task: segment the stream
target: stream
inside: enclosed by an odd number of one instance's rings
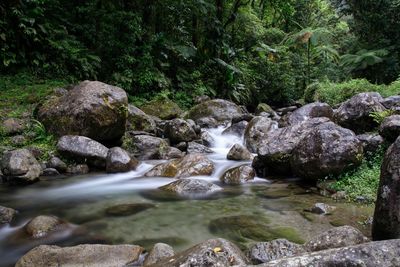
[[[223,193],[200,199],[181,199],[164,194],[156,188],[169,183],[175,179],[156,177],[144,177],[145,173],[155,165],[164,161],[145,161],[134,171],[121,174],[92,173],[88,175],[72,176],[47,177],[38,183],[25,187],[11,187],[0,183],[0,204],[19,210],[17,217],[11,224],[0,228],[0,266],[13,266],[18,259],[30,249],[41,244],[54,244],[62,246],[69,246],[86,243],[120,244],[124,243],[140,245],[148,249],[155,243],[163,242],[173,246],[176,251],[180,251],[205,240],[216,236],[230,239],[242,246],[257,241],[269,241],[264,239],[286,238],[298,242],[302,242],[334,226],[347,225],[355,226],[369,237],[370,227],[367,222],[373,211],[373,207],[337,202],[317,194],[317,189],[303,184],[299,180],[289,177],[285,179],[273,180],[257,178],[253,181],[238,187],[226,186]],[[251,162],[227,161],[226,156],[230,148],[236,143],[243,143],[242,137],[221,135],[223,128],[207,130],[215,141],[209,158],[215,163],[214,175],[195,178],[206,179],[220,185],[219,178],[227,169]],[[61,229],[42,239],[31,239],[24,234],[23,227],[29,220],[38,215],[55,215],[69,223],[68,227]],[[303,211],[319,201],[337,207],[331,215],[318,215]],[[118,214],[112,207],[122,204],[140,204],[146,207],[133,214]],[[248,227],[248,231],[240,231],[240,227]],[[258,236],[260,229],[266,233]],[[243,223],[243,219],[251,222]]]

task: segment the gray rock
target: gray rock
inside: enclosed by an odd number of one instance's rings
[[[31,183],[37,181],[42,171],[42,169],[39,163],[31,153],[26,149],[18,149],[16,150],[8,151],[4,153],[1,162],[1,171],[4,177],[11,182],[22,183]]]
[[[156,122],[155,121],[152,117],[148,115],[138,108],[130,104],[128,106],[127,127],[126,126],[127,131],[142,131],[151,133],[155,133],[157,128]]]
[[[334,209],[335,211],[336,207],[328,205],[329,204],[321,203],[316,203],[310,210],[310,212],[317,214],[321,214],[325,215],[326,214],[330,214]]]
[[[276,112],[282,116],[283,116],[289,113],[293,112],[297,109],[299,108],[296,106],[289,106],[287,107],[283,107],[276,110]]]
[[[211,239],[197,245],[175,255],[175,256],[162,260],[154,265],[152,267],[201,267],[205,266],[222,267],[238,265],[243,265],[247,263],[246,257],[240,250],[237,246],[227,240],[219,238],[220,239]]]
[[[296,256],[305,253],[305,251],[302,246],[291,242],[285,239],[278,239],[268,242],[261,242],[257,243],[250,247],[248,252],[248,256],[253,264],[268,263],[267,262],[284,258]]]
[[[67,168],[67,164],[60,159],[60,158],[54,156],[52,157],[51,157],[47,164],[48,169],[49,168],[53,168],[62,173],[66,172]]]
[[[64,224],[65,226],[65,222],[54,216],[37,216],[27,223],[24,227],[25,230],[28,235],[34,238],[41,238],[46,236],[51,232],[59,230]]]
[[[5,134],[10,135],[19,134],[23,132],[24,132],[27,127],[27,123],[24,120],[16,118],[9,118],[5,120],[4,120],[2,124],[2,129]]]
[[[225,184],[232,185],[238,185],[246,183],[251,180],[254,180],[255,174],[255,173],[254,169],[250,166],[246,165],[243,165],[238,167],[232,168],[228,170],[220,177],[220,181]]]
[[[274,131],[278,129],[278,123],[266,117],[255,117],[248,124],[244,134],[244,139],[246,147],[248,148],[250,152],[256,153],[258,148],[265,139]]]
[[[73,159],[76,162],[82,163],[86,163],[91,166],[98,168],[105,168],[106,163],[106,159],[108,151],[108,148],[101,144],[87,137],[81,136],[76,136],[68,135],[60,138],[57,144],[57,151],[64,157]]]
[[[18,146],[16,147],[22,146],[27,142],[27,138],[25,136],[21,135],[16,135],[12,137],[11,138],[11,142],[13,146]]]
[[[130,132],[127,132],[124,137],[122,147],[124,149],[130,153],[135,157],[140,160],[159,159],[165,159],[167,152],[169,152],[169,146],[168,142],[164,139],[157,137],[146,135],[135,135]]]
[[[66,95],[58,96],[54,95],[43,103],[38,110],[38,118],[43,124],[49,132],[58,136],[71,135],[76,135],[85,136],[98,141],[114,140],[120,138],[124,134],[127,116],[127,107],[128,101],[126,92],[120,88],[102,83],[97,81],[84,81],[70,90]]]
[[[364,133],[372,130],[377,126],[377,124],[370,115],[373,112],[381,112],[387,109],[380,103],[382,99],[381,95],[377,93],[361,93],[354,96],[350,99],[343,103],[336,111],[334,116],[337,123],[343,127],[350,129],[357,133]]]
[[[195,97],[194,101],[195,101],[196,104],[201,104],[199,103],[205,102],[210,100],[210,97],[206,95],[203,95]]]
[[[380,103],[388,109],[395,109],[399,107],[400,107],[400,95],[394,95],[396,96],[391,96],[386,98]]]
[[[233,124],[229,127],[225,129],[222,133],[224,135],[235,135],[240,137],[243,136],[247,127],[248,123],[248,122],[244,120]]]
[[[255,116],[249,113],[248,114],[246,110],[245,113],[241,114],[236,116],[231,119],[231,123],[234,124],[238,123],[242,121],[246,121],[248,122],[252,120]]]
[[[375,153],[384,143],[384,141],[382,137],[378,134],[371,133],[367,133],[365,134],[357,135],[357,138],[361,141],[363,148],[364,153]]]
[[[177,159],[181,158],[185,155],[182,151],[177,148],[173,147],[168,147],[165,152],[163,151],[161,155],[162,158],[167,160],[172,159]]]
[[[200,136],[204,146],[210,147],[214,144],[215,140],[214,139],[210,134],[209,132],[202,130]]]
[[[42,177],[43,176],[57,176],[61,174],[56,170],[57,169],[52,168],[47,168],[43,169]]]
[[[131,157],[125,150],[119,147],[115,147],[110,149],[109,148],[106,160],[106,171],[109,173],[127,172],[136,169],[136,168],[139,163],[136,159]]]
[[[0,225],[3,224],[9,223],[13,220],[17,213],[17,211],[11,208],[6,207],[2,206],[0,206]]]
[[[174,193],[181,196],[188,197],[200,195],[202,196],[212,194],[218,192],[222,190],[222,188],[212,183],[208,182],[204,180],[196,179],[181,179],[166,185],[159,188],[164,191]]]
[[[165,130],[165,136],[169,139],[172,144],[176,144],[180,142],[189,142],[194,140],[197,139],[197,135],[191,124],[186,121],[182,119],[176,119],[169,121],[166,123]]]
[[[145,266],[154,264],[166,258],[172,257],[175,253],[172,247],[167,244],[161,243],[156,243],[147,256],[145,260],[143,265]]]
[[[379,134],[386,140],[390,142],[394,142],[398,137],[400,134],[400,115],[393,115],[384,119],[379,128]]]
[[[189,142],[187,146],[187,153],[190,154],[202,154],[213,153],[213,151],[209,148],[205,146],[195,142]]]
[[[246,148],[239,144],[235,144],[229,151],[227,155],[227,159],[230,160],[235,160],[239,161],[246,160],[253,160],[254,157],[253,154],[248,151],[247,148]]]
[[[284,127],[288,126],[301,123],[311,118],[324,117],[331,119],[333,118],[333,111],[331,107],[328,105],[329,104],[316,102],[317,103],[311,103],[304,106],[300,108],[295,110],[294,112],[289,115],[286,121],[288,123],[285,125],[280,125]]]
[[[291,165],[292,169],[297,176],[307,179],[316,180],[323,178],[329,175],[338,175],[347,170],[356,167],[361,164],[363,156],[363,150],[361,142],[357,139],[355,135],[351,130],[343,128],[331,122],[328,122],[315,127],[311,132],[304,137],[294,149],[291,158]]]
[[[138,261],[143,251],[143,248],[133,245],[103,245],[90,244],[86,245],[80,245],[72,247],[63,247],[44,245],[39,246],[33,249],[26,254],[17,262],[16,267],[41,267],[45,266],[49,267],[66,266],[104,267],[118,267],[125,266]]]
[[[71,165],[67,167],[66,173],[73,175],[81,175],[89,173],[89,169],[90,170],[87,164],[77,164],[75,165]]]

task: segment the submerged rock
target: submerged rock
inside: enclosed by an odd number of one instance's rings
[[[110,267],[119,267],[128,265],[138,261],[140,256],[143,252],[143,248],[133,245],[101,245],[89,244],[87,245],[80,245],[72,247],[60,247],[52,245],[42,245],[33,249],[26,254],[17,262],[16,267],[26,267],[61,266]]]
[[[109,173],[127,172],[136,169],[136,168],[139,163],[136,159],[131,157],[126,151],[119,147],[115,147],[110,149],[109,149],[106,160],[106,171]]]
[[[336,207],[328,205],[329,204],[321,203],[316,203],[309,211],[313,213],[322,215],[329,214],[334,210],[336,209]]]
[[[250,166],[246,165],[242,165],[242,166],[237,167],[227,170],[220,178],[221,182],[225,184],[234,185],[239,185],[247,182],[251,180],[254,180],[255,174],[255,173],[254,169]]]
[[[180,179],[182,180],[175,181],[159,188],[164,191],[171,192],[181,196],[187,197],[199,195],[208,195],[222,190],[222,188],[212,183],[203,180],[197,179]]]
[[[254,117],[248,124],[244,134],[244,139],[246,147],[250,150],[250,152],[256,153],[259,147],[264,140],[274,131],[278,128],[278,123],[266,117]]]
[[[110,207],[105,210],[106,215],[115,216],[128,216],[133,215],[142,211],[155,207],[155,205],[150,203],[134,203],[132,204],[121,204],[113,206]]]
[[[13,220],[17,213],[17,211],[11,208],[6,207],[2,206],[0,206],[0,225],[4,224],[9,223]]]
[[[65,225],[65,222],[54,216],[37,216],[27,223],[24,228],[25,228],[26,233],[30,236],[34,238],[41,238],[46,236],[51,232],[55,231],[59,229],[64,225]]]
[[[379,134],[383,137],[389,142],[393,142],[399,137],[400,133],[400,115],[393,115],[384,119],[379,128]]]
[[[278,239],[268,242],[262,242],[252,245],[248,251],[248,255],[252,263],[255,264],[265,263],[270,261],[284,258],[291,257],[305,253],[305,251],[302,246],[289,241],[285,239]]]
[[[65,95],[59,96],[54,95],[43,103],[38,110],[38,118],[43,124],[49,132],[58,136],[71,135],[76,135],[85,136],[98,141],[115,140],[119,138],[124,134],[127,115],[127,110],[128,100],[126,92],[120,88],[96,81],[84,81],[67,92]]]
[[[11,182],[20,183],[31,183],[37,181],[40,175],[41,175],[42,169],[39,163],[28,149],[18,149],[16,150],[8,151],[4,153],[0,164],[2,173],[5,178]]]
[[[230,150],[227,155],[227,159],[230,160],[235,160],[239,161],[244,160],[251,160],[254,158],[253,154],[240,144],[235,144]]]
[[[172,257],[175,253],[172,247],[167,244],[161,243],[156,243],[147,256],[143,264],[143,266],[151,265],[156,263],[166,258]]]

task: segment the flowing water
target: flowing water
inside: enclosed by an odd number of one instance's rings
[[[28,250],[40,244],[54,244],[66,246],[88,243],[120,244],[124,243],[141,245],[147,248],[158,242],[164,242],[171,245],[178,251],[205,240],[214,237],[224,237],[230,239],[243,247],[252,242],[282,237],[300,243],[334,226],[348,224],[355,226],[368,235],[370,230],[367,222],[373,207],[342,203],[336,203],[315,193],[315,189],[302,184],[298,180],[289,178],[277,181],[257,178],[251,183],[237,187],[224,186],[224,193],[201,199],[182,199],[163,194],[157,187],[170,183],[173,179],[158,177],[142,177],[146,172],[161,161],[145,161],[135,171],[121,174],[105,174],[101,173],[80,176],[49,178],[33,185],[15,188],[0,184],[0,205],[11,207],[19,211],[17,218],[11,224],[0,228],[0,266],[11,266]],[[215,170],[212,176],[196,178],[209,180],[220,185],[219,178],[227,169],[251,162],[238,162],[226,160],[226,155],[234,143],[242,143],[242,137],[221,135],[223,128],[208,130],[215,141],[209,158],[215,163]],[[42,239],[31,239],[24,234],[23,227],[30,219],[39,215],[55,215],[68,222],[68,226]],[[332,215],[324,216],[313,214],[303,211],[319,201],[338,207]],[[117,213],[120,204],[136,204],[137,213]]]

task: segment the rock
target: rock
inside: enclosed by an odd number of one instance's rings
[[[161,157],[166,160],[174,159],[178,159],[183,157],[186,154],[182,152],[182,151],[177,148],[173,147],[168,147],[167,150],[162,152]]]
[[[257,156],[254,160],[253,165],[259,177],[264,177],[268,175],[290,175],[292,172],[290,164],[291,155],[293,150],[307,134],[317,126],[330,121],[326,118],[313,118],[308,120],[307,120],[302,123],[287,127],[274,130],[264,137],[260,142]]]
[[[128,216],[133,215],[145,210],[156,207],[154,206],[156,205],[149,203],[135,203],[131,204],[121,204],[113,206],[110,207],[105,210],[106,215],[113,216]]]
[[[73,159],[75,163],[76,162],[82,163],[86,163],[91,166],[99,168],[105,168],[107,154],[109,149],[103,145],[87,137],[81,136],[76,136],[68,135],[60,138],[57,144],[57,151],[64,157]]]
[[[382,240],[400,238],[400,199],[399,195],[400,179],[399,167],[400,157],[400,138],[397,138],[395,142],[391,145],[385,154],[381,168],[380,180],[375,207],[374,217],[372,231],[373,240]]]
[[[36,247],[23,256],[17,263],[15,267],[39,267],[46,266],[50,267],[63,266],[108,267],[115,267],[126,266],[138,261],[143,251],[143,248],[133,245],[104,245],[89,244],[85,245],[80,245],[72,247],[60,247],[52,245],[43,245]]]
[[[151,265],[156,263],[166,258],[167,258],[171,257],[175,255],[175,253],[172,247],[167,244],[161,243],[156,243],[147,256],[144,262],[143,266]]]
[[[51,157],[47,164],[48,169],[49,168],[53,168],[62,173],[66,172],[67,168],[67,164],[60,159],[60,158],[54,156],[52,157]]]
[[[240,107],[233,103],[225,100],[219,99],[213,99],[215,100],[210,100],[199,104],[193,107],[189,112],[187,117],[193,120],[202,127],[202,121],[200,124],[199,120],[206,118],[211,118],[215,120],[218,125],[224,124],[230,122],[232,118],[242,115],[244,112]]]
[[[252,120],[255,116],[249,113],[242,113],[244,114],[240,114],[236,116],[231,119],[231,123],[234,124],[238,123],[242,121],[246,121],[248,122]]]
[[[7,135],[11,135],[23,133],[26,129],[27,128],[27,124],[24,120],[16,118],[9,118],[5,120],[4,120],[2,124],[2,128],[3,132]]]
[[[316,102],[317,103],[311,103],[304,106],[296,110],[288,116],[287,121],[287,125],[281,125],[284,126],[284,127],[290,125],[298,124],[303,122],[311,118],[324,117],[331,119],[333,118],[333,111],[331,107],[328,105],[329,104]]]
[[[185,152],[187,150],[188,144],[185,142],[180,142],[180,143],[175,145],[175,147],[181,151],[181,152]]]
[[[218,127],[220,123],[215,119],[211,117],[203,117],[196,120],[196,124],[200,126],[202,128],[214,128]]]
[[[190,154],[202,154],[213,153],[213,151],[209,148],[205,146],[195,142],[189,142],[187,148],[187,153]]]
[[[18,149],[16,150],[8,151],[4,153],[1,162],[1,171],[4,177],[11,182],[22,183],[31,183],[37,181],[42,171],[41,167],[39,163],[30,152],[26,149]]]
[[[248,256],[252,263],[255,264],[265,263],[271,261],[284,258],[296,256],[305,253],[305,251],[302,246],[291,242],[285,239],[278,239],[268,242],[261,242],[257,243],[250,247],[248,252]]]
[[[0,206],[0,225],[9,223],[13,220],[17,213],[17,211],[11,208],[6,207],[2,206]]]
[[[311,266],[326,267],[361,266],[365,267],[388,266],[400,266],[400,262],[399,258],[400,254],[400,240],[387,240],[389,241],[373,242],[348,247],[325,250],[288,258],[273,261],[257,266],[262,267],[307,267]]]
[[[229,127],[225,129],[222,133],[224,135],[235,135],[240,137],[243,136],[247,127],[248,123],[248,122],[244,120],[233,124]]]
[[[157,126],[155,121],[152,117],[148,115],[138,108],[130,104],[128,106],[127,127],[126,126],[127,131],[142,131],[152,133],[156,133],[156,130]]]
[[[146,114],[154,116],[159,118],[163,120],[170,120],[176,118],[178,118],[183,112],[178,105],[171,100],[167,99],[156,99],[158,100],[153,100],[149,102],[142,106],[141,107],[141,108]]]
[[[194,140],[197,139],[197,135],[191,124],[190,124],[186,121],[182,119],[175,119],[170,121],[169,120],[166,124],[165,129],[165,136],[169,139],[172,144],[176,144],[180,142],[189,142]]]
[[[329,175],[338,175],[361,164],[363,156],[363,150],[361,142],[357,139],[354,133],[350,130],[340,127],[333,123],[329,122],[320,125],[314,128],[310,133],[306,135],[294,149],[292,154],[291,163],[292,169],[297,176],[307,179],[316,181]]]
[[[260,103],[256,108],[255,112],[256,116],[258,116],[262,113],[266,113],[267,114],[271,117],[273,116],[275,112],[268,104],[264,103]]]
[[[328,205],[329,204],[321,203],[316,203],[309,211],[316,214],[321,214],[325,215],[326,214],[330,214],[334,209],[335,211],[336,207]]]
[[[55,231],[60,228],[66,223],[62,221],[58,218],[54,216],[37,216],[30,221],[24,226],[26,233],[30,236],[34,238],[41,238],[47,236],[50,232]]]
[[[42,176],[57,176],[61,174],[55,169],[53,168],[45,168],[43,171]]]
[[[28,147],[24,147],[29,150],[34,157],[38,160],[45,155],[44,154],[44,153],[42,149],[38,147],[34,146],[30,146]]]
[[[86,164],[75,164],[67,167],[66,173],[73,175],[81,175],[89,173],[90,170],[88,165]]]
[[[147,135],[134,135],[133,136],[131,132],[127,132],[124,137],[122,147],[124,149],[140,160],[159,159],[165,159],[166,155],[170,148],[168,142],[164,139]]]
[[[395,109],[400,107],[400,95],[394,95],[396,96],[391,96],[386,98],[381,101],[381,103],[385,108],[390,109]]]
[[[235,160],[239,161],[244,160],[253,160],[254,156],[246,148],[239,144],[235,144],[229,151],[227,155],[227,159],[230,160]]]
[[[202,130],[200,136],[204,146],[210,147],[215,143],[215,139],[211,136],[209,132]]]
[[[27,138],[25,136],[21,135],[16,135],[12,137],[11,138],[11,143],[13,146],[17,146],[18,147],[22,146],[27,142]]]
[[[109,173],[127,172],[136,169],[139,163],[135,158],[131,158],[131,156],[123,149],[119,147],[116,147],[109,149],[108,152],[106,159],[106,171]]]
[[[127,116],[127,107],[128,101],[126,92],[121,88],[109,85],[96,81],[84,81],[70,90],[66,95],[60,96],[53,96],[44,102],[38,109],[38,118],[49,132],[58,136],[71,135],[76,135],[85,136],[98,141],[118,140],[124,134]]]
[[[370,115],[373,112],[381,112],[387,109],[381,104],[382,98],[379,93],[361,93],[354,96],[350,99],[343,103],[336,111],[334,116],[337,123],[343,127],[350,129],[357,133],[364,133],[373,130],[377,125],[377,124]]]
[[[180,196],[188,197],[200,195],[202,196],[212,194],[218,192],[222,190],[222,188],[212,183],[208,182],[204,180],[196,179],[181,179],[166,185],[159,188],[164,191],[174,193]]]
[[[283,116],[291,112],[293,112],[297,109],[299,108],[296,106],[289,106],[287,107],[283,107],[276,110],[276,112],[282,116]]]
[[[206,95],[203,95],[195,97],[194,102],[197,104],[201,104],[199,103],[205,102],[210,100],[210,97]]]
[[[160,177],[183,178],[194,176],[211,175],[214,170],[214,166],[213,162],[209,160],[206,156],[199,154],[189,154],[184,157],[180,159],[175,159],[168,162],[160,164],[155,167],[145,174],[145,176],[150,177],[156,176]]]
[[[279,128],[277,122],[265,117],[255,117],[254,119],[250,121],[245,131],[244,138],[245,144],[247,148],[248,148],[250,152],[256,153],[260,145],[267,136],[272,132]]]
[[[254,169],[250,166],[246,165],[243,165],[238,167],[232,168],[226,171],[220,178],[221,182],[225,184],[234,185],[239,185],[247,182],[251,180],[254,180],[255,174],[255,173]]]
[[[398,137],[400,134],[400,115],[393,115],[384,119],[379,128],[379,134],[385,139],[390,142],[394,142]]]
[[[378,134],[371,133],[367,133],[365,134],[357,135],[357,139],[361,141],[363,148],[364,153],[375,153],[384,143],[384,141],[382,137]]]
[[[152,266],[155,267],[184,267],[197,266],[195,267],[205,266],[224,267],[238,265],[242,265],[247,263],[246,257],[240,250],[237,246],[229,241],[224,239],[219,238],[217,239],[211,239],[199,244],[192,247],[184,251],[179,253],[172,257],[162,260]]]

